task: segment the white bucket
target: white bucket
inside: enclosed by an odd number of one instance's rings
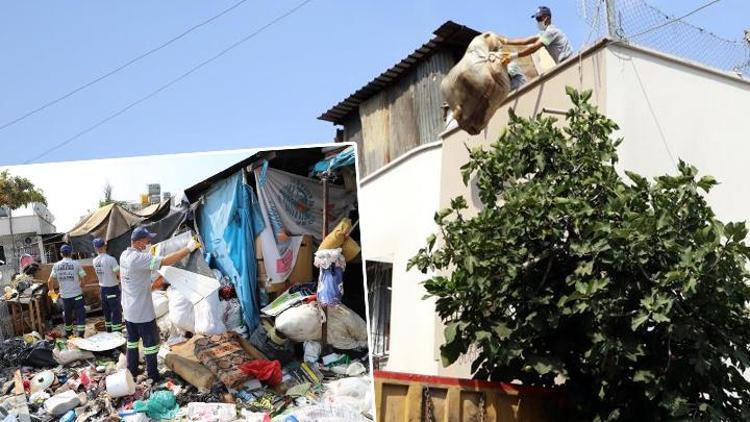
[[[132,376],[129,370],[124,369],[106,377],[106,388],[109,395],[113,397],[122,397],[131,395],[135,393],[135,384]]]

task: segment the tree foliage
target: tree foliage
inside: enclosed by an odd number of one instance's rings
[[[618,140],[611,139],[618,126],[589,103],[591,93],[567,89],[574,106],[568,111],[563,129],[550,117],[520,118],[511,112],[509,125],[490,148],[470,149],[470,161],[462,167],[464,183],[475,182],[483,205],[476,215],[468,217],[466,199],[454,197],[449,208],[436,213],[440,242],[433,235],[409,265],[438,274],[424,283],[427,291],[436,298],[436,310],[445,323],[445,344],[440,348],[444,364],[451,364],[473,344],[480,351],[472,367],[476,378],[499,380],[521,379],[527,385],[553,386],[556,375],[567,378],[564,387],[582,420],[674,420],[695,419],[750,420],[750,384],[740,374],[750,366],[750,315],[746,306],[750,298],[747,266],[750,250],[744,241],[748,231],[744,223],[719,222],[704,196],[717,182],[710,176],[699,177],[696,168],[680,161],[677,174],[648,179],[629,171],[622,177],[616,170]]]
[[[0,172],[0,206],[8,206],[12,211],[35,202],[42,203],[47,205],[46,199],[41,189],[36,188],[34,184],[26,178],[17,176],[13,176],[7,170]]]
[[[100,208],[107,205],[115,203],[116,204],[123,204],[123,201],[114,200],[112,194],[113,189],[112,185],[108,182],[106,182],[103,188],[103,198],[99,200],[98,207]]]

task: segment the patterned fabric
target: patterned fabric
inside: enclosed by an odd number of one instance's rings
[[[195,347],[194,352],[197,358],[223,382],[227,387],[232,388],[237,387],[252,378],[240,370],[240,366],[252,360],[242,347],[237,333],[231,331],[222,334],[200,338],[195,341]]]

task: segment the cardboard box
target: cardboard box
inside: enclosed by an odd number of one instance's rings
[[[289,277],[290,284],[306,283],[313,281],[313,245],[311,236],[305,235],[302,240],[302,242],[294,268]]]
[[[305,235],[303,237],[301,246],[293,269],[287,281],[291,285],[299,283],[304,283],[313,281],[313,245],[311,236]],[[259,282],[266,282],[267,275],[260,245],[256,238],[256,277]],[[279,285],[285,284],[283,283],[276,283]]]

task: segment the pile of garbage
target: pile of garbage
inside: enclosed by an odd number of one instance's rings
[[[102,318],[88,318],[85,337],[64,339],[61,325],[44,334],[33,333],[0,342],[0,421],[104,421],[115,420],[138,421],[158,420],[249,421],[372,421],[372,387],[368,366],[366,321],[344,305],[328,306],[325,312],[318,302],[314,283],[292,287],[263,309],[260,324],[250,332],[245,325],[233,286],[217,272],[218,287],[197,303],[173,285],[152,293],[162,343],[158,355],[160,380],[155,384],[143,374],[134,378],[126,368],[125,338],[122,334],[105,332]],[[323,322],[326,328],[326,347],[321,343]]]
[[[0,346],[0,386],[0,417],[5,421],[67,421],[112,420],[145,421],[149,420],[260,421],[371,420],[371,381],[368,375],[366,353],[332,353],[319,357],[320,349],[313,340],[304,345],[304,360],[298,360],[293,342],[279,333],[265,320],[249,341],[232,331],[210,336],[195,334],[184,342],[170,346],[163,344],[158,355],[161,380],[155,384],[143,374],[134,379],[126,368],[124,349],[125,339],[118,333],[95,332],[99,322],[88,322],[86,337],[67,340],[60,338],[61,328],[54,329],[43,338],[36,333],[4,341]]]

